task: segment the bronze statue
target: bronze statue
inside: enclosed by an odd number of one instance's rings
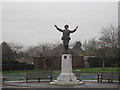
[[[66,29],[63,29],[63,30],[57,27],[57,25],[53,25],[57,28],[56,29],[63,33],[63,37],[60,39],[63,40],[63,44],[66,52],[68,49],[69,40],[72,39],[68,36],[70,36],[70,33],[72,33],[76,31],[78,27],[78,26],[73,30],[72,31],[68,29],[69,27],[69,25],[65,25],[64,28]]]

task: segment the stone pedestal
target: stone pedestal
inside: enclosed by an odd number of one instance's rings
[[[57,78],[57,80],[55,80],[52,82],[50,82],[50,84],[54,84],[63,85],[72,85],[79,84],[83,84],[83,82],[79,82],[81,81],[77,80],[77,78],[72,72],[72,58],[71,54],[62,54],[61,60],[62,58],[61,67],[61,73]]]

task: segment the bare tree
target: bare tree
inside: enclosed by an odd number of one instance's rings
[[[9,42],[9,45],[13,51],[17,52],[18,53],[19,51],[20,53],[23,47],[23,45],[19,43],[15,43],[11,42],[10,44]]]
[[[97,38],[93,38],[89,40],[84,42],[83,44],[83,48],[86,52],[87,51],[88,54],[92,55],[96,55],[97,54],[96,51],[98,48],[98,42]]]
[[[103,27],[102,30],[101,35],[98,42],[99,42],[98,46],[99,44],[99,54],[102,58],[103,64],[102,64],[104,68],[105,64],[104,66],[105,63],[104,62],[106,57],[113,57],[117,58],[118,56],[118,28],[112,25],[111,25],[107,27]]]
[[[104,69],[105,63],[105,58],[108,57],[116,57],[114,58],[118,57],[118,45],[119,47],[118,42],[118,28],[112,25],[111,25],[107,27],[103,27],[102,30],[100,37],[97,39],[98,38],[94,38],[84,42],[83,45],[84,50],[88,52],[86,53],[90,53],[91,56],[91,54],[93,55],[97,55],[102,61],[102,66]]]
[[[103,27],[102,35],[100,39],[104,42],[106,47],[118,47],[118,28],[112,25],[108,26],[110,27]]]
[[[9,45],[11,48],[13,52],[12,55],[14,59],[16,59],[22,57],[23,55],[22,56],[23,52],[22,52],[23,45],[19,43],[13,43],[13,42],[9,43]],[[20,56],[19,55],[20,55]],[[19,57],[18,56],[19,56]]]
[[[28,48],[25,52],[26,53],[27,53],[29,57],[40,57],[44,55],[45,56],[49,56],[49,50],[53,49],[51,48],[55,46],[54,45],[48,44],[40,44],[36,46],[32,46]]]
[[[43,64],[44,67],[44,71],[46,68],[48,59],[46,58],[48,58],[50,54],[50,50],[55,46],[52,44],[40,44],[36,46],[34,46],[29,48],[26,52],[27,53],[29,57],[38,57],[42,59],[43,61],[44,66]]]
[[[83,43],[83,50],[88,50],[88,45],[86,39]]]
[[[117,57],[118,55],[118,49],[117,51],[118,47],[118,28],[112,25],[110,25],[110,26],[105,28],[104,26],[103,29],[101,37],[99,38],[99,42],[100,48],[105,48],[108,49],[106,48],[113,50],[111,51],[112,53],[111,52],[112,56]]]

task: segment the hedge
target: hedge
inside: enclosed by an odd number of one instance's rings
[[[15,70],[33,70],[34,69],[34,65],[32,64],[2,64],[2,71],[6,71]]]

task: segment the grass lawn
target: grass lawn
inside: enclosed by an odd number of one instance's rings
[[[89,72],[87,73],[94,72],[98,73],[101,72],[118,72],[118,68],[112,67],[105,67],[104,69],[99,67],[95,68],[74,68],[73,71],[74,73],[76,70],[80,70],[80,72],[87,72],[85,73]],[[43,72],[52,71],[56,71],[55,73],[60,73],[60,71],[57,72],[58,71],[54,70],[17,70],[15,71],[4,71],[1,73],[6,74],[24,74],[28,72]]]
[[[80,70],[82,72],[97,72],[95,73],[99,72],[97,73],[102,72],[118,72],[118,68],[110,67],[105,67],[104,69],[99,67],[100,68],[79,68],[73,69],[73,71]]]
[[[47,71],[45,72],[50,71],[52,70],[15,70],[13,71],[4,71],[1,73],[6,74],[14,73],[21,74],[26,73],[31,72],[29,73],[34,72],[42,72]]]

